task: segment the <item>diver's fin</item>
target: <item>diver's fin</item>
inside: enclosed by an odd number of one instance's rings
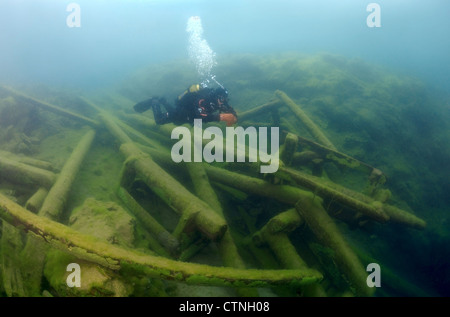
[[[133,107],[136,112],[141,113],[142,113],[150,109],[153,103],[153,99],[155,98],[151,98],[149,99],[138,103]]]

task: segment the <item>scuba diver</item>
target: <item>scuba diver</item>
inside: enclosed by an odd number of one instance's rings
[[[228,103],[228,91],[221,87],[214,89],[200,86],[199,84],[193,84],[177,98],[175,108],[171,107],[164,98],[153,97],[149,99],[136,104],[133,109],[137,112],[142,113],[152,108],[156,123],[160,125],[172,122],[178,125],[186,123],[193,123],[195,119],[201,119],[205,122],[220,121],[225,121],[228,127],[237,122],[237,115],[234,109]],[[161,106],[165,108],[164,112]]]

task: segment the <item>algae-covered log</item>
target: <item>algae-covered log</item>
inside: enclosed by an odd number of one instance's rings
[[[347,243],[334,222],[322,206],[322,200],[311,193],[308,197],[302,197],[296,205],[297,210],[320,243],[334,251],[334,261],[339,269],[346,277],[350,285],[354,290],[356,295],[361,296],[371,296],[373,293],[373,288],[368,287],[366,282],[367,274],[359,259]]]
[[[27,201],[25,205],[25,208],[33,212],[33,213],[37,213],[40,209],[45,199],[48,194],[48,190],[42,187],[40,187]]]
[[[400,209],[385,203],[384,204],[366,195],[356,192],[334,183],[328,182],[323,179],[295,170],[281,166],[276,176],[295,182],[299,185],[308,189],[323,197],[336,201],[376,221],[383,223],[390,221],[402,224],[413,228],[422,229],[426,227],[426,222],[412,214]],[[273,198],[285,203],[291,204],[295,204],[299,196],[307,192],[291,185],[273,185],[263,180],[208,165],[203,166],[212,180],[241,190],[245,192]],[[168,155],[157,150],[153,151],[155,159],[159,161],[164,161],[168,159]]]
[[[292,269],[304,269],[308,267],[306,263],[297,252],[296,248],[291,242],[287,234],[295,229],[304,222],[303,221],[296,209],[292,208],[275,216],[268,221],[258,232],[253,235],[253,239],[256,245],[260,245],[267,244],[274,254],[283,268]],[[303,295],[317,297],[322,296],[326,296],[326,294],[322,287],[318,284],[312,284],[303,287],[302,289]]]
[[[215,240],[221,237],[226,229],[226,222],[210,208],[207,204],[191,193],[169,174],[153,161],[150,155],[143,152],[133,143],[129,137],[118,125],[112,116],[102,114],[101,119],[109,130],[122,144],[120,148],[121,151],[127,159],[127,165],[136,172],[137,176],[141,178],[147,185],[151,189],[178,213],[184,217],[188,214],[199,213],[195,218],[195,223],[198,229],[210,239]]]
[[[194,185],[195,191],[200,198],[204,201],[224,219],[225,219],[222,207],[215,192],[210,183],[206,172],[202,164],[196,163],[188,163],[186,165],[192,181]],[[232,237],[229,226],[221,238],[217,242],[219,252],[222,259],[222,263],[226,266],[244,269],[246,267],[244,262],[238,252],[237,247]],[[242,288],[236,290],[240,296],[257,296],[257,293],[253,290]]]
[[[328,186],[317,177],[286,167],[280,167],[279,172],[280,174],[285,173],[298,184],[309,189],[322,197],[328,198],[349,207],[354,210],[362,213],[370,218],[382,223],[389,221],[389,216],[383,211],[381,203],[373,200],[371,203],[367,203],[345,194],[340,191]]]
[[[306,114],[299,105],[295,104],[283,91],[278,90],[274,93],[280,100],[286,104],[297,117],[300,121],[304,123],[306,128],[311,135],[319,142],[325,146],[332,149],[336,150],[335,146],[333,145],[320,129]]]
[[[394,206],[385,204],[383,208],[390,218],[390,221],[393,222],[408,226],[417,229],[424,229],[426,226],[426,222],[422,219],[410,213],[398,208]]]
[[[288,210],[280,213],[273,217],[268,221],[264,227],[264,231],[265,230],[272,234],[281,233],[289,233],[294,230],[302,224],[304,223],[303,219],[299,215],[295,208],[292,208]]]
[[[263,180],[233,172],[220,168],[209,166],[205,166],[206,170],[211,179],[239,189],[245,192],[248,192],[259,195],[273,198],[281,202],[294,205],[300,197],[308,196],[310,192],[290,185],[275,185]],[[350,197],[341,197],[343,202],[347,202],[354,208],[359,211],[363,212],[368,215],[373,216],[375,220],[379,220],[383,222],[390,218],[381,211]],[[334,193],[333,199],[337,199],[341,196],[336,192],[329,191],[325,193]]]
[[[18,162],[6,157],[0,156],[0,177],[10,180],[12,182],[25,185],[34,185],[41,186],[46,188],[50,188],[56,180],[56,175],[52,172],[22,163]]]
[[[307,174],[303,172],[284,167],[279,168],[280,177],[285,173],[292,180],[301,186],[309,189],[322,197],[325,197],[345,205],[354,210],[360,212],[366,216],[377,221],[382,222],[390,221],[414,228],[418,229],[422,229],[426,227],[425,221],[410,213],[388,204],[380,202],[368,196],[358,192],[353,191],[340,185],[326,181],[317,177]]]
[[[98,126],[97,122],[91,119],[81,115],[74,113],[70,111],[49,103],[26,95],[13,89],[8,87],[0,86],[0,88],[14,95],[18,101],[23,100],[31,103],[40,107],[45,110],[47,110],[60,115],[73,119],[77,120],[94,127]]]
[[[222,217],[224,217],[222,207],[219,201],[216,193],[211,186],[206,172],[202,164],[196,163],[186,163],[186,166],[191,179],[194,186],[195,193],[214,210]]]
[[[42,169],[46,170],[53,171],[54,167],[53,167],[52,163],[40,160],[25,156],[17,155],[13,153],[5,151],[0,150],[0,156],[8,158],[14,161],[22,163]]]
[[[241,287],[262,287],[274,285],[305,285],[319,281],[322,276],[314,270],[264,270],[250,269],[246,270],[226,267],[215,267],[206,265],[178,262],[165,258],[148,255],[112,245],[91,236],[83,234],[55,221],[33,214],[0,194],[0,218],[9,223],[35,235],[44,241],[62,250],[70,253],[82,259],[102,265],[112,269],[120,269],[134,272],[136,274],[144,274],[150,277],[174,280],[194,284]]]
[[[1,281],[0,289],[4,289],[5,293],[9,296],[25,296],[26,293],[24,285],[26,282],[23,278],[20,270],[21,264],[21,259],[20,252],[23,246],[23,242],[21,236],[22,232],[18,229],[6,222],[2,222],[0,225],[2,226],[2,232],[0,242],[0,276],[1,274],[0,283]]]
[[[137,176],[141,178],[146,184],[170,206],[181,215],[187,213],[198,213],[195,219],[195,223],[198,229],[210,239],[215,240],[221,237],[226,229],[226,222],[207,205],[207,204],[191,193],[177,181],[172,176],[162,169],[153,161],[149,155],[142,152],[134,143],[126,143],[121,146],[121,151],[128,159],[127,164],[136,171]]]
[[[293,205],[298,201],[299,197],[308,193],[308,192],[296,187],[287,185],[275,185],[270,183],[265,180],[226,170],[226,169],[205,165],[205,169],[207,172],[210,179],[226,185],[234,187],[248,193],[256,194],[261,196],[273,198],[281,202]]]
[[[49,217],[54,220],[58,220],[62,212],[72,184],[85,157],[92,143],[95,136],[95,130],[89,130],[78,144],[66,162],[55,183],[50,190],[39,212],[41,216]]]
[[[157,241],[166,249],[172,254],[174,254],[177,252],[179,245],[179,241],[171,234],[161,225],[143,208],[136,201],[123,187],[120,187],[118,191],[118,195],[125,205],[136,217],[150,233],[154,235]]]
[[[379,170],[373,167],[350,156],[340,152],[335,149],[327,147],[323,145],[310,140],[301,136],[297,136],[299,144],[308,148],[309,148],[323,159],[334,162],[340,165],[347,166],[354,169],[359,170],[368,174],[374,178],[376,175],[377,182],[382,184],[387,180],[383,173]]]
[[[264,114],[275,108],[276,108],[282,105],[279,100],[275,100],[267,103],[263,105],[255,107],[247,111],[238,113],[238,115],[239,121],[243,121],[249,118],[253,118],[258,115]]]
[[[321,157],[316,153],[312,151],[306,150],[303,151],[294,153],[293,157],[292,158],[292,164],[304,165],[317,159],[321,159]]]
[[[95,135],[95,130],[89,130],[83,137],[67,160],[56,181],[46,196],[38,213],[40,216],[49,218],[53,220],[59,220],[61,215],[68,195],[73,182],[77,174],[81,164],[90,147]],[[48,251],[48,246],[33,236],[29,236],[26,244],[24,248],[23,253],[27,259],[23,267],[27,275],[27,296],[35,296],[39,294],[46,252]]]
[[[297,146],[298,140],[297,136],[291,133],[287,133],[284,143],[281,148],[280,160],[281,159],[286,165],[291,165],[292,160],[293,156],[297,149]]]

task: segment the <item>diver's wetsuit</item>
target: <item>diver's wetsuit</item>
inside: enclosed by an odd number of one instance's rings
[[[219,121],[221,113],[230,113],[237,117],[235,110],[228,104],[228,98],[226,90],[222,88],[213,89],[209,88],[199,88],[199,85],[193,85],[177,98],[175,108],[171,107],[164,98],[153,97],[134,106],[135,111],[139,112],[143,112],[152,107],[156,123],[161,124],[172,122],[176,124],[193,123],[194,119],[202,119],[204,122]],[[161,104],[167,110],[161,111]]]

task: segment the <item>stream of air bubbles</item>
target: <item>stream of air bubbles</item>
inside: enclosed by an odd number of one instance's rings
[[[215,78],[215,76],[212,72],[213,67],[217,65],[215,52],[210,48],[207,42],[203,37],[203,29],[200,17],[196,16],[191,16],[188,20],[186,31],[189,33],[189,42],[188,49],[189,57],[194,63],[201,80],[202,87],[207,87],[211,82],[214,82],[223,88],[223,87]]]

